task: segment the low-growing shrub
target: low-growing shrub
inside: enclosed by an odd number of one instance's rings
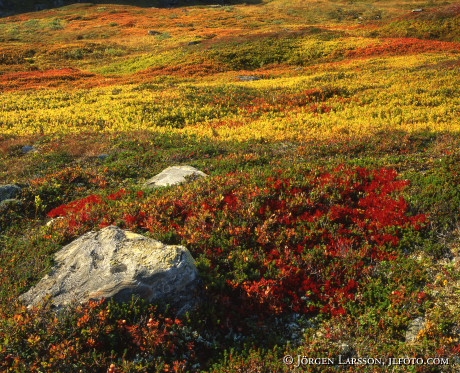
[[[406,232],[420,229],[426,220],[424,215],[409,216],[409,204],[397,194],[408,185],[407,181],[397,180],[395,171],[387,169],[374,170],[340,167],[331,172],[314,173],[310,172],[295,176],[280,173],[261,182],[243,173],[234,173],[214,178],[199,188],[167,190],[164,194],[148,196],[143,192],[121,190],[108,196],[93,195],[52,210],[47,216],[65,218],[64,234],[78,234],[90,229],[115,224],[132,229],[148,230],[154,237],[180,240],[187,245],[202,267],[210,292],[224,304],[229,322],[239,322],[246,316],[258,315],[261,319],[270,315],[294,312],[298,313],[339,315],[346,314],[346,304],[354,299],[364,280],[378,262],[395,260],[401,253],[400,240]]]
[[[111,367],[118,372],[184,372],[195,360],[195,346],[189,331],[179,319],[168,318],[157,313],[155,308],[134,299],[130,304],[121,305],[102,301],[91,301],[83,305],[73,305],[69,309],[53,312],[47,306],[30,309],[22,308],[12,317],[2,321],[0,332],[0,367],[2,371],[62,372],[73,371],[102,373]]]

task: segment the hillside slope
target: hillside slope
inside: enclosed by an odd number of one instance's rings
[[[289,372],[296,366],[306,372],[389,372],[424,372],[458,372],[460,357],[459,268],[460,144],[460,31],[458,2],[409,1],[269,0],[258,2],[219,4],[178,3],[173,7],[153,7],[148,3],[78,3],[0,18],[0,198],[0,255],[0,370],[11,372],[203,372]],[[48,303],[28,310],[17,299],[53,267],[53,254],[81,234],[113,224],[168,243],[186,245],[195,259],[202,281],[200,308],[179,319],[169,307],[147,305],[136,298],[124,306],[109,302],[89,302],[56,314]],[[171,165],[192,165],[209,175],[206,179],[175,187],[147,191],[143,182]],[[416,360],[388,360],[408,357]]]

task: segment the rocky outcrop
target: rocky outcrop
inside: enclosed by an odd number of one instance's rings
[[[160,173],[148,180],[145,184],[146,187],[155,188],[164,186],[175,185],[186,182],[188,180],[193,180],[202,177],[206,177],[207,175],[201,171],[195,168],[190,166],[185,165],[183,166],[175,166],[169,167],[164,170]]]
[[[18,186],[14,184],[6,184],[8,185],[4,185],[0,186],[0,202],[11,199],[13,199],[18,196],[21,192],[21,188]]]
[[[183,246],[168,245],[140,235],[111,226],[100,231],[87,233],[61,249],[55,256],[56,264],[51,273],[43,278],[38,284],[19,298],[29,306],[36,306],[47,298],[55,307],[61,307],[74,302],[84,302],[92,299],[111,298],[120,302],[130,301],[133,296],[137,296],[149,302],[164,305],[169,304],[180,315],[194,308],[199,300],[195,297],[198,281],[198,273],[190,252]]]

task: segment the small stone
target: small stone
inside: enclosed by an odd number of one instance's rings
[[[241,81],[253,81],[259,80],[263,79],[259,76],[251,75],[244,75],[242,76],[238,76],[238,79]]]
[[[21,193],[22,189],[18,186],[14,184],[8,184],[6,185],[0,186],[0,202],[6,200],[15,198]]]
[[[102,161],[103,161],[109,157],[109,155],[104,153],[105,154],[100,154],[97,158]]]
[[[148,33],[148,35],[154,36],[157,35],[161,35],[162,33],[158,31],[154,30],[149,30]]]
[[[423,317],[418,317],[410,322],[405,336],[406,342],[412,342],[416,340],[420,331],[424,329],[425,325],[425,318]]]
[[[25,154],[32,152],[37,152],[37,150],[34,146],[28,145],[22,147],[21,151]]]
[[[188,44],[188,46],[196,45],[201,44],[201,41],[200,40],[196,40],[194,41],[190,41]]]
[[[187,180],[191,180],[207,176],[206,174],[199,170],[191,166],[175,166],[169,167],[164,170],[160,173],[148,180],[145,184],[146,187],[154,188],[159,187],[173,185],[177,185],[186,182]]]
[[[342,356],[350,357],[354,356],[355,353],[354,350],[349,344],[345,343],[341,343],[340,346],[340,352]]]

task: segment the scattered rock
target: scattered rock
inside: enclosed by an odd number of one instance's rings
[[[194,41],[190,41],[188,44],[188,46],[196,45],[201,44],[201,41],[200,40],[196,40]]]
[[[161,35],[162,33],[158,31],[154,30],[149,30],[148,33],[148,35],[154,36],[157,35]]]
[[[417,9],[413,9],[412,12],[415,13],[419,12],[423,12],[423,9],[421,8],[415,8]]]
[[[134,295],[153,303],[170,304],[179,316],[197,306],[198,298],[195,294],[198,283],[198,273],[193,259],[189,251],[184,246],[166,245],[160,242],[129,231],[125,231],[115,226],[110,226],[97,232],[89,232],[62,248],[55,256],[56,264],[51,274],[46,276],[34,287],[19,297],[30,307],[37,305],[49,297],[49,302],[59,308],[74,302],[85,302],[91,299],[111,298],[120,302],[129,302]]]
[[[104,153],[104,154],[97,155],[99,156],[97,158],[102,161],[103,161],[109,157],[109,155]]]
[[[27,146],[23,146],[21,150],[22,152],[22,153],[26,154],[32,152],[37,152],[37,149],[33,146],[29,145],[25,145]]]
[[[418,317],[410,322],[405,336],[406,342],[411,342],[415,341],[418,337],[419,332],[423,329],[424,329],[425,323],[425,318],[423,317]]]
[[[259,76],[251,75],[245,75],[243,76],[238,76],[238,79],[241,81],[253,81],[259,80],[263,79]]]
[[[351,358],[357,355],[356,354],[356,353],[352,346],[350,344],[342,342],[339,346],[340,350],[340,354],[344,359],[347,358]]]
[[[160,173],[148,180],[145,184],[146,187],[150,187],[152,188],[164,186],[175,185],[180,184],[187,181],[187,179],[192,180],[207,176],[206,174],[191,166],[183,165],[185,166],[175,166],[169,167],[164,170]]]
[[[13,199],[18,196],[21,192],[22,189],[18,186],[14,184],[9,184],[1,186],[0,187],[0,202],[11,199]]]

